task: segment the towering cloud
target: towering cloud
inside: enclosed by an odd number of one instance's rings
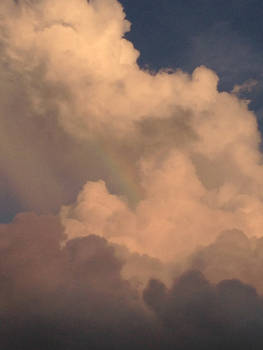
[[[124,36],[131,27],[118,0],[7,0],[0,3],[0,98],[1,186],[14,195],[14,201],[9,206],[53,215],[19,214],[12,223],[0,225],[0,254],[1,302],[0,317],[4,325],[0,332],[6,349],[14,349],[22,345],[27,349],[83,349],[88,347],[102,349],[169,349],[177,346],[183,349],[204,348],[229,349],[247,347],[253,342],[256,348],[262,344],[263,307],[261,298],[254,288],[261,292],[261,241],[263,222],[263,175],[262,156],[259,150],[261,140],[255,116],[248,108],[247,102],[238,97],[237,89],[230,93],[218,91],[216,73],[200,65],[190,75],[181,71],[164,70],[153,72],[140,68],[136,63],[139,53]],[[185,268],[192,271],[180,274]]]
[[[261,199],[262,178],[261,155],[258,150],[260,140],[254,115],[248,111],[246,104],[233,95],[217,91],[217,75],[204,67],[197,68],[191,76],[181,72],[161,72],[154,74],[140,69],[136,63],[138,53],[123,36],[130,27],[118,1],[98,0],[87,2],[83,0],[73,1],[42,1],[33,2],[5,2],[1,5],[2,19],[2,66],[9,67],[2,84],[10,86],[9,96],[14,89],[11,77],[21,79],[27,95],[22,100],[29,104],[22,113],[26,123],[29,115],[39,119],[44,125],[52,123],[49,128],[58,129],[56,118],[66,131],[78,138],[87,140],[92,153],[96,151],[112,177],[119,177],[116,182],[122,195],[126,195],[133,206],[137,204],[136,210],[130,210],[123,199],[110,196],[101,183],[94,184],[88,183],[68,219],[87,226],[86,231],[108,237],[119,243],[126,243],[133,249],[163,258],[173,259],[175,255],[191,251],[197,244],[210,242],[222,229],[240,228],[249,235],[260,235],[262,221],[261,217],[262,203]],[[50,174],[50,168],[39,164],[38,155],[31,154],[26,168],[34,168],[36,173],[29,173],[30,178],[40,178],[44,172],[48,187],[54,189],[61,202],[65,196],[57,175]],[[21,181],[13,173],[8,154],[4,154],[7,170],[19,191],[23,191]],[[34,141],[35,134],[26,149],[27,141],[22,141],[25,153]],[[80,234],[71,230],[71,224],[66,223],[68,234],[75,235]],[[12,124],[6,126],[5,134],[14,133]],[[105,180],[105,174],[98,169],[96,177]],[[108,202],[107,211],[95,201]],[[26,199],[42,207],[32,196]],[[87,167],[87,181],[93,171]],[[14,150],[18,155],[19,142]],[[7,101],[8,112],[11,103]]]

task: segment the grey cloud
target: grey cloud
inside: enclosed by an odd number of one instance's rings
[[[262,331],[263,323],[263,300],[252,286],[235,279],[221,281],[216,284],[209,282],[202,273],[196,270],[188,271],[176,278],[169,288],[160,280],[150,280],[141,297],[138,286],[123,277],[121,272],[127,252],[122,255],[103,238],[92,235],[82,238],[76,238],[61,245],[65,238],[60,223],[55,216],[38,216],[31,213],[18,215],[12,224],[0,225],[0,318],[1,322],[0,335],[1,344],[6,350],[21,349],[57,349],[80,350],[89,348],[101,350],[108,349],[151,349],[155,350],[176,348],[185,349],[246,349],[250,346],[254,349],[260,349],[263,343]],[[145,258],[131,257],[140,261],[138,266],[148,265],[152,266],[153,262]],[[242,241],[239,247],[244,248]]]
[[[139,299],[136,291],[120,276],[121,262],[115,257],[113,248],[103,239],[95,236],[75,239],[69,242],[62,248],[61,243],[64,237],[58,220],[54,217],[43,216],[39,217],[34,214],[20,214],[12,224],[1,225],[0,250],[1,250],[0,273],[1,285],[0,289],[1,299],[0,315],[1,323],[0,337],[2,346],[9,350],[18,347],[22,349],[50,349],[54,347],[58,349],[81,349],[89,347],[101,349],[109,348],[113,349],[126,348],[131,349],[135,346],[148,346],[154,331],[154,325]]]
[[[189,265],[193,268],[196,268],[200,270],[212,281],[217,282],[223,279],[236,278],[253,285],[256,286],[259,291],[262,292],[263,286],[261,277],[262,273],[263,249],[263,243],[262,238],[248,238],[241,230],[231,230],[221,233],[213,243],[206,247],[201,248],[191,256]]]
[[[258,349],[262,346],[263,342],[262,330],[263,324],[263,305],[262,298],[259,297],[255,289],[248,285],[244,284],[237,280],[226,280],[222,281],[216,285],[211,284],[199,271],[189,271],[176,280],[173,286],[169,290],[159,281],[150,281],[144,292],[144,299],[153,310],[162,329],[163,341],[163,348],[198,349],[245,349],[249,348]]]

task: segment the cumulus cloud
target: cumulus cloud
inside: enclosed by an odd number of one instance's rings
[[[24,120],[29,112],[32,120],[40,120],[45,125],[49,119],[54,135],[68,133],[84,144],[89,151],[86,168],[77,164],[76,173],[82,173],[74,187],[79,189],[85,175],[88,181],[75,204],[62,211],[63,222],[70,237],[78,235],[95,234],[109,238],[113,243],[124,244],[133,250],[166,260],[170,260],[187,255],[200,244],[210,243],[220,231],[237,227],[250,235],[261,235],[262,179],[261,155],[258,149],[260,138],[255,117],[247,108],[246,103],[231,94],[218,92],[217,87],[218,78],[214,72],[204,67],[197,67],[191,75],[179,71],[173,72],[164,70],[154,74],[139,68],[136,62],[138,55],[132,44],[122,36],[131,28],[118,1],[52,1],[47,0],[35,2],[2,3],[1,12],[10,16],[3,16],[1,21],[2,65],[8,65],[7,82],[12,77],[21,77],[26,93],[27,108],[23,115]],[[37,195],[29,195],[13,167],[26,168],[23,178],[43,179],[51,198],[55,197],[58,204],[73,199],[73,193],[64,195],[65,184],[61,184],[60,178],[75,162],[66,162],[67,167],[61,167],[60,155],[66,143],[71,146],[73,141],[65,141],[62,135],[63,143],[52,164],[45,165],[37,151],[20,165],[4,153],[6,169],[23,200],[41,208],[42,192],[35,184]],[[28,140],[22,140],[12,154],[23,144],[24,149]],[[32,146],[36,137],[34,132],[28,146]],[[5,134],[14,134],[12,124]],[[71,159],[78,153],[69,151]],[[107,183],[92,181],[100,178]],[[27,169],[36,169],[32,175]],[[9,96],[15,89],[11,86]],[[85,157],[82,150],[81,161]],[[26,148],[23,153],[29,153]]]
[[[55,115],[62,127],[77,138],[92,141],[91,150],[98,148],[114,170],[111,177],[118,176],[119,190],[127,199],[109,193],[102,182],[87,183],[76,204],[61,213],[69,236],[94,233],[108,238],[113,242],[126,245],[132,250],[169,260],[189,254],[198,244],[211,242],[220,231],[235,227],[242,229],[249,235],[261,235],[262,179],[261,155],[258,149],[260,138],[255,117],[247,108],[246,104],[233,95],[217,91],[217,75],[204,67],[198,67],[191,76],[180,71],[174,72],[161,71],[155,74],[140,69],[136,63],[138,53],[123,36],[130,26],[119,3],[115,1],[77,1],[64,2],[56,0],[13,4],[12,21],[4,18],[2,36],[4,57],[9,63],[13,74],[27,74],[31,110],[44,118],[51,105],[55,110]],[[39,86],[33,89],[32,76],[42,68]],[[55,97],[42,93],[52,87],[59,92]],[[2,5],[2,11],[10,11],[6,5]],[[174,131],[171,135],[166,132],[172,127]],[[138,194],[132,198],[131,192]],[[133,151],[134,143],[138,144]]]
[[[3,171],[0,186],[8,186],[20,207],[43,213],[50,211],[53,215],[19,214],[12,223],[0,225],[1,320],[4,326],[0,332],[6,349],[14,349],[22,344],[27,348],[83,349],[89,347],[101,349],[138,348],[155,349],[177,347],[185,349],[202,348],[234,348],[262,343],[260,332],[263,317],[262,300],[250,284],[262,290],[258,277],[261,273],[261,249],[263,197],[263,177],[262,156],[259,150],[261,140],[255,116],[235,93],[218,92],[218,76],[202,65],[189,74],[179,71],[162,70],[156,73],[141,69],[136,63],[139,53],[124,36],[131,26],[117,0],[29,0],[9,1],[0,3],[0,40],[1,164]],[[184,268],[194,268],[204,272],[189,272],[179,277]],[[155,278],[143,289],[150,277]],[[54,215],[62,203],[60,214]]]
[[[215,88],[218,79],[213,72],[199,67],[193,75],[192,79],[181,71],[174,75],[164,70],[154,75],[140,69],[136,63],[138,53],[130,42],[123,37],[130,27],[120,4],[115,0],[104,1],[98,0],[88,2],[83,0],[63,2],[58,0],[54,1],[42,1],[28,3],[23,1],[13,6],[4,4],[0,7],[3,14],[10,14],[2,19],[2,37],[4,57],[17,74],[22,71],[27,73],[29,80],[35,70],[43,69],[41,80],[41,87],[32,92],[32,104],[38,112],[45,113],[51,101],[58,107],[58,118],[66,129],[80,137],[85,137],[95,130],[102,132],[105,127],[122,132],[129,130],[133,127],[133,122],[142,120],[148,117],[166,118],[172,116],[179,107],[184,109],[193,108],[202,111],[215,98]],[[54,100],[53,96],[43,96],[42,83],[46,86],[59,86],[62,90],[60,95]]]
[[[104,182],[88,182],[78,197],[76,204],[64,208],[61,213],[62,219],[69,237],[95,233],[108,239],[115,243],[124,244],[134,251],[147,254],[165,261],[177,259],[187,256],[201,244],[210,244],[221,231],[233,228],[243,229],[249,236],[261,236],[262,219],[261,215],[262,207],[261,192],[257,190],[262,187],[262,169],[260,165],[260,154],[255,146],[254,150],[241,136],[242,141],[233,144],[229,141],[225,146],[217,144],[209,144],[215,140],[209,138],[207,146],[203,145],[205,136],[195,142],[193,148],[184,151],[174,150],[167,153],[162,152],[141,160],[140,167],[141,184],[143,191],[143,198],[137,205],[135,209],[130,209],[125,199],[109,193]],[[212,147],[219,148],[212,151]]]

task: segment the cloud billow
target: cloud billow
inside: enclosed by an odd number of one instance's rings
[[[12,222],[0,225],[0,317],[2,326],[0,336],[5,349],[132,349],[261,348],[263,319],[261,271],[262,240],[263,180],[262,154],[259,149],[261,140],[255,115],[237,93],[218,92],[218,78],[215,72],[203,66],[197,67],[192,74],[164,69],[156,73],[141,69],[137,64],[138,52],[124,36],[131,26],[117,0],[64,0],[10,1],[0,3],[0,94],[1,114],[0,149],[1,168],[0,187],[13,194],[13,202],[2,202],[2,207],[15,205],[33,213],[19,213]]]
[[[61,246],[64,237],[62,227],[55,216],[38,216],[29,213],[19,215],[12,224],[1,225],[0,251],[1,255],[0,275],[1,279],[1,307],[0,314],[1,322],[0,339],[5,349],[12,350],[18,347],[22,349],[65,349],[84,349],[88,347],[99,349],[146,349],[169,349],[175,347],[186,349],[205,348],[246,349],[249,345],[258,350],[262,345],[263,301],[254,288],[237,280],[223,280],[216,284],[209,282],[199,270],[190,270],[177,277],[169,288],[159,280],[150,280],[141,295],[130,283],[121,276],[121,268],[125,262],[116,257],[114,249],[105,239],[92,235],[88,237],[73,239]]]
[[[166,289],[162,283],[155,280],[150,281],[144,292],[144,299],[154,311],[163,328],[164,336],[164,347],[171,348],[176,345],[183,349],[209,349],[212,347],[216,349],[245,349],[248,347],[259,349],[262,344],[263,309],[262,298],[258,296],[254,288],[237,280],[224,280],[216,285],[209,283],[199,271],[195,270],[184,273],[170,289]]]
[[[89,347],[100,349],[135,349],[169,349],[176,346],[184,349],[207,348],[246,349],[252,343],[255,349],[262,347],[263,306],[262,299],[254,288],[237,280],[224,280],[215,285],[211,283],[197,270],[188,271],[177,277],[169,288],[157,280],[150,280],[141,296],[131,284],[121,276],[121,269],[124,263],[116,257],[113,247],[104,239],[93,235],[82,238],[76,238],[61,246],[64,237],[62,228],[56,217],[48,216],[38,216],[29,213],[19,215],[12,224],[0,225],[1,237],[0,241],[1,261],[0,273],[1,279],[1,308],[0,312],[1,324],[0,339],[6,350],[18,348],[26,349],[52,349],[83,349]]]

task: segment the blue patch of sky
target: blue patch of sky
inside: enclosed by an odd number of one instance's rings
[[[247,93],[243,93],[243,97],[251,100],[250,107],[257,115],[261,132],[263,133],[263,58],[263,26],[262,22],[263,4],[261,0],[150,0],[120,0],[124,7],[127,17],[132,23],[132,30],[127,34],[127,38],[132,41],[135,46],[141,53],[138,63],[143,67],[148,67],[152,70],[158,70],[162,68],[182,69],[190,73],[196,66],[204,65],[216,71],[220,78],[219,89],[231,91],[236,84],[241,84],[248,80],[253,79],[258,80],[258,85]]]

